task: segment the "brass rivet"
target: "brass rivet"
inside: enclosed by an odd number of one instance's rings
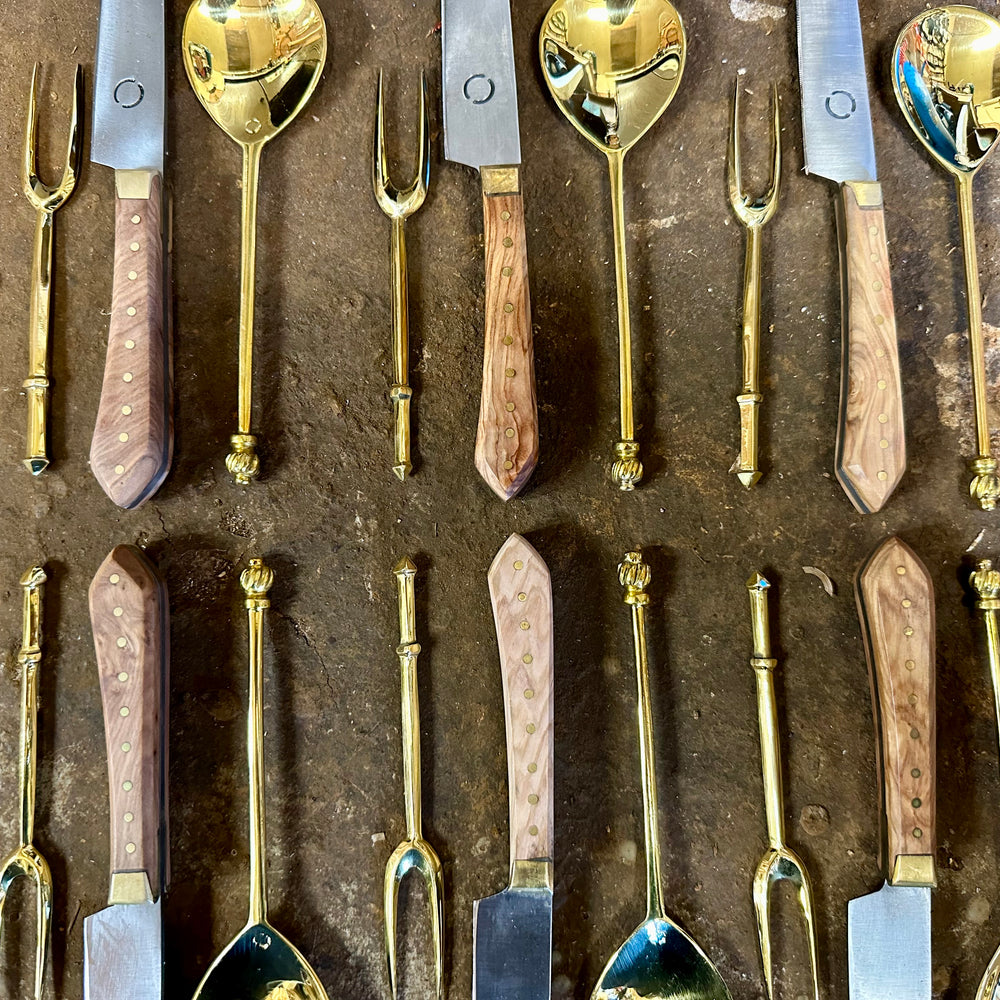
[[[913,670],[915,667],[915,660],[909,659],[905,661],[905,665],[908,670]]]
[[[128,272],[127,276],[129,280],[136,280],[138,276],[136,271],[132,270]]]
[[[505,371],[505,375],[510,378],[514,377],[516,373],[515,369],[511,368],[507,368]]]
[[[127,416],[132,414],[132,407],[127,404],[122,406],[121,410],[122,414]]]
[[[922,800],[918,797],[916,797],[911,800],[911,804],[913,808],[917,809],[922,806]]]
[[[875,225],[871,225],[869,228],[870,235],[875,236],[879,235],[879,228]]]
[[[123,705],[119,712],[120,716],[124,718],[129,716],[130,712],[129,708]]]
[[[909,599],[903,599],[901,603],[904,608],[908,608],[912,606],[912,601]]]
[[[116,573],[109,576],[109,582],[112,584],[117,584],[120,580],[120,575]]]
[[[512,313],[514,308],[513,304],[508,302],[509,303],[505,303],[503,311],[508,314]]]
[[[141,217],[137,214],[136,214],[131,217],[131,221],[133,224],[137,224],[141,221]]]
[[[522,620],[520,623],[521,630],[526,631],[530,629],[530,623],[526,620]]]
[[[529,773],[535,773],[537,770],[537,764],[533,762],[528,765],[527,769]]]
[[[918,768],[913,768],[911,771],[911,777],[916,779],[921,777],[921,770]]]
[[[140,245],[137,241],[130,244],[130,248],[134,253],[140,249]]]
[[[136,315],[137,311],[135,307],[129,306],[126,311],[129,317],[133,317]]]
[[[882,283],[879,279],[872,282],[872,287],[875,292],[880,291],[883,287]]]
[[[121,743],[121,748],[122,752],[127,753],[131,750],[131,743],[127,742]]]
[[[878,314],[875,317],[875,321],[877,325],[883,325],[885,321],[884,315]]]
[[[513,412],[515,408],[515,404],[511,401],[510,401],[505,404],[505,409],[509,412]]]
[[[507,210],[503,210],[501,214],[501,218],[506,221],[510,219],[511,213]]]
[[[910,732],[910,735],[912,739],[916,740],[920,738],[920,733],[918,729],[912,728]]]
[[[534,692],[532,688],[528,688],[524,690],[524,697],[529,700],[534,697]]]
[[[518,594],[518,600],[522,602],[526,601],[526,593],[522,592]]]
[[[136,845],[131,842],[127,844],[125,848],[127,853],[131,854],[135,853],[136,849]]]
[[[513,461],[508,460],[503,463],[503,467],[505,470],[509,470],[513,468]]]
[[[127,792],[133,790],[133,783],[129,780],[125,780],[122,784],[122,789]]]
[[[873,252],[870,255],[870,259],[872,262],[876,262],[879,260],[879,256],[877,253]]]
[[[905,636],[910,637],[914,634],[913,628],[909,626],[906,626],[903,631]]]
[[[512,246],[513,240],[509,237],[505,237],[502,242],[503,242],[503,246],[508,248]]]
[[[523,560],[516,560],[513,565],[515,570],[519,570],[523,568]]]
[[[119,637],[117,640],[117,646],[120,648],[125,648],[127,645],[127,639],[124,637]]]
[[[530,735],[535,733],[536,729],[535,724],[531,723],[526,724],[526,732]]]
[[[522,657],[522,661],[526,664],[529,664],[533,662],[533,657],[531,653],[527,653]]]
[[[877,474],[877,478],[881,481],[886,481],[888,478],[888,474],[884,470],[880,470]]]
[[[533,793],[528,796],[528,804],[534,805],[538,803],[539,798],[537,794]]]
[[[509,346],[513,344],[513,339],[511,335],[506,335],[503,339],[504,345]]]
[[[121,682],[126,682],[129,676],[127,672],[122,671],[118,673],[117,678]]]
[[[879,423],[884,424],[888,422],[888,415],[884,413],[880,413],[877,418]]]
[[[535,825],[530,825],[528,831],[531,836],[538,836],[538,827]]]
[[[889,447],[889,443],[887,439],[881,439],[879,443],[881,449],[886,449]]]
[[[502,275],[506,277],[511,276],[512,272],[512,268],[509,266],[504,266],[502,269]]]
[[[918,698],[915,693],[911,693],[908,697],[908,703],[912,706],[916,706],[918,702]]]
[[[508,438],[513,438],[515,434],[515,429],[510,427],[505,430],[505,436]]]
[[[878,389],[883,390],[887,388],[887,383],[885,379],[880,379],[877,383]]]
[[[120,618],[123,614],[123,608],[119,606],[113,609],[113,615]]]
[[[131,812],[126,812],[123,817],[124,821],[128,823],[132,822],[134,819],[134,814]]]
[[[118,464],[120,465],[116,465],[114,470],[117,475],[120,475],[124,473],[125,469],[124,465]]]
[[[122,376],[123,382],[130,383],[133,379],[133,373],[127,372]]]
[[[129,436],[127,432],[123,432],[119,434],[119,441],[123,443],[127,442],[129,440]]]
[[[900,565],[896,567],[896,573],[901,576],[906,574],[906,569],[904,565]]]
[[[882,348],[878,348],[876,351],[876,356],[880,358],[884,358],[885,356],[885,352]]]
[[[914,828],[913,832],[913,836],[919,840],[922,836],[922,830],[919,828]]]
[[[125,345],[126,349],[133,349],[135,346],[135,341],[130,339],[125,341]]]

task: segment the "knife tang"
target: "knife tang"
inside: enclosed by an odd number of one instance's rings
[[[856,508],[862,513],[880,511],[899,482],[906,465],[905,438],[900,371],[881,187],[876,181],[842,183],[837,205],[841,268],[842,308],[842,355],[840,407],[836,453],[836,477]]]
[[[164,694],[168,655],[168,614],[165,584],[139,549],[130,545],[118,545],[104,561],[93,580],[89,593],[90,612],[100,680],[108,756],[111,824],[111,903],[141,902],[143,875],[148,900],[159,896],[164,875],[161,845],[165,801]]]
[[[550,861],[553,855],[553,649],[551,580],[547,566],[535,549],[520,535],[512,534],[496,555],[488,575],[501,664],[505,709],[510,828],[510,856],[513,870],[517,862],[528,860]]]
[[[879,735],[878,756],[882,782],[886,853],[882,864],[892,885],[934,885],[935,825],[935,608],[932,581],[920,559],[895,535],[881,544],[858,572],[856,597],[865,640],[876,728]]]
[[[128,510],[139,505],[155,492],[169,471],[173,443],[171,351],[164,307],[164,250],[160,175],[154,171],[118,171],[112,304],[104,379],[90,454],[91,467],[102,488],[116,504]]]
[[[537,464],[539,445],[525,229],[518,167],[482,168],[485,247],[485,338],[482,392],[474,462],[482,477],[501,499],[506,500],[520,492]]]

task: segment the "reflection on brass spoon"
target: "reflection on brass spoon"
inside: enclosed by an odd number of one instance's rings
[[[619,339],[620,411],[621,440],[616,443],[612,477],[622,491],[632,491],[643,471],[633,425],[631,338],[627,278],[622,170],[625,153],[643,136],[671,102],[679,84],[685,61],[686,40],[680,16],[668,0],[556,0],[546,15],[540,34],[540,58],[545,79],[555,103],[575,127],[607,156],[610,173],[616,266]]]
[[[946,6],[922,12],[903,28],[895,45],[892,76],[895,94],[908,123],[926,148],[943,167],[955,176],[962,233],[977,444],[977,456],[969,465],[974,475],[969,492],[984,510],[994,510],[1000,497],[1000,480],[997,461],[992,453],[987,412],[985,365],[980,292],[973,219],[972,179],[1000,136],[1000,84],[994,68],[1000,55],[1000,22],[988,14],[967,6]]]
[[[270,604],[267,594],[273,582],[273,572],[259,559],[252,559],[239,579],[244,592],[249,626],[249,670],[248,748],[250,795],[250,905],[248,923],[209,968],[194,994],[194,1000],[326,1000],[327,994],[308,962],[288,940],[271,926],[267,920],[266,879],[264,859],[265,828],[264,801],[262,632],[264,612]]]
[[[250,435],[257,195],[259,164],[263,146],[295,118],[316,88],[325,60],[327,44],[326,26],[316,0],[195,0],[188,10],[183,27],[182,50],[184,66],[195,94],[214,121],[243,149],[241,281],[239,361],[238,433],[231,436],[227,467],[237,483],[246,484],[260,474],[255,435]]]

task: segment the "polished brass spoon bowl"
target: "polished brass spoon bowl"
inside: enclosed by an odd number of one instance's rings
[[[992,454],[988,421],[980,291],[973,218],[972,179],[996,143],[1000,130],[1000,81],[994,69],[1000,56],[1000,22],[988,14],[967,6],[945,6],[922,12],[905,26],[898,37],[893,56],[892,76],[895,94],[908,123],[931,155],[955,177],[962,233],[977,444],[977,454],[970,464],[973,477],[969,492],[984,510],[994,510],[1000,497],[997,459]]]
[[[616,267],[619,338],[620,411],[621,438],[616,444],[612,477],[622,491],[632,491],[644,472],[634,434],[632,391],[631,337],[627,277],[622,168],[625,154],[658,119],[676,94],[685,62],[686,40],[680,16],[669,0],[556,0],[546,15],[540,34],[540,58],[545,79],[555,103],[575,127],[607,156],[610,173]]]
[[[650,598],[646,590],[652,574],[639,551],[627,552],[619,568],[619,579],[625,590],[624,602],[631,608],[638,693],[638,721],[644,813],[647,890],[647,916],[611,957],[591,995],[594,1000],[732,1000],[729,991],[715,966],[696,942],[678,925],[665,914],[663,902],[658,829],[658,816],[651,703],[649,685],[645,625],[645,610]]]
[[[328,1000],[325,990],[309,963],[294,946],[268,922],[266,896],[263,731],[263,685],[262,646],[264,613],[270,604],[267,594],[273,582],[273,571],[256,557],[241,574],[240,581],[245,597],[249,630],[249,671],[248,750],[250,794],[250,901],[248,922],[209,968],[194,994],[196,1000]]]
[[[299,113],[316,87],[326,58],[327,32],[322,13],[314,0],[194,0],[187,12],[182,33],[182,52],[185,69],[196,96],[214,121],[243,149],[241,284],[239,355],[238,433],[231,436],[227,467],[237,483],[246,484],[260,474],[255,435],[250,435],[257,195],[260,157],[264,144],[283,130]]]

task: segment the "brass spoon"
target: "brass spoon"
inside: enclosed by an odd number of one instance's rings
[[[619,579],[625,590],[624,602],[631,607],[638,690],[638,716],[646,846],[647,892],[647,916],[609,960],[591,996],[591,1000],[730,1000],[731,996],[717,969],[695,941],[664,913],[661,881],[654,749],[645,634],[645,610],[650,598],[646,591],[651,574],[639,551],[627,552],[619,568]]]
[[[686,39],[679,13],[668,0],[556,0],[546,15],[540,34],[540,57],[545,80],[556,104],[573,125],[607,156],[610,174],[616,267],[619,342],[620,408],[621,439],[616,444],[612,477],[622,491],[632,491],[643,475],[633,423],[631,342],[623,198],[623,162],[625,154],[658,119],[676,94],[685,63]]]
[[[257,197],[259,166],[263,146],[296,117],[315,89],[325,62],[328,35],[322,13],[314,0],[195,0],[188,10],[183,27],[182,50],[184,66],[195,94],[214,121],[243,149],[241,281],[239,361],[238,433],[231,436],[226,465],[236,482],[245,485],[260,474],[255,435],[250,434]]]
[[[327,994],[309,963],[288,940],[268,923],[264,855],[265,831],[264,800],[262,635],[264,611],[271,605],[267,595],[273,581],[273,571],[255,557],[241,575],[240,582],[244,592],[249,626],[249,668],[248,752],[250,791],[250,903],[248,923],[215,960],[196,990],[194,1000],[326,1000]]]
[[[911,128],[935,159],[955,176],[963,246],[977,445],[977,454],[969,466],[974,475],[969,492],[983,510],[994,510],[1000,497],[997,459],[992,455],[987,410],[985,365],[978,269],[973,219],[972,180],[1000,136],[1000,83],[994,69],[1000,54],[1000,22],[984,12],[965,6],[947,6],[921,12],[902,29],[893,52],[893,85],[898,102]]]

